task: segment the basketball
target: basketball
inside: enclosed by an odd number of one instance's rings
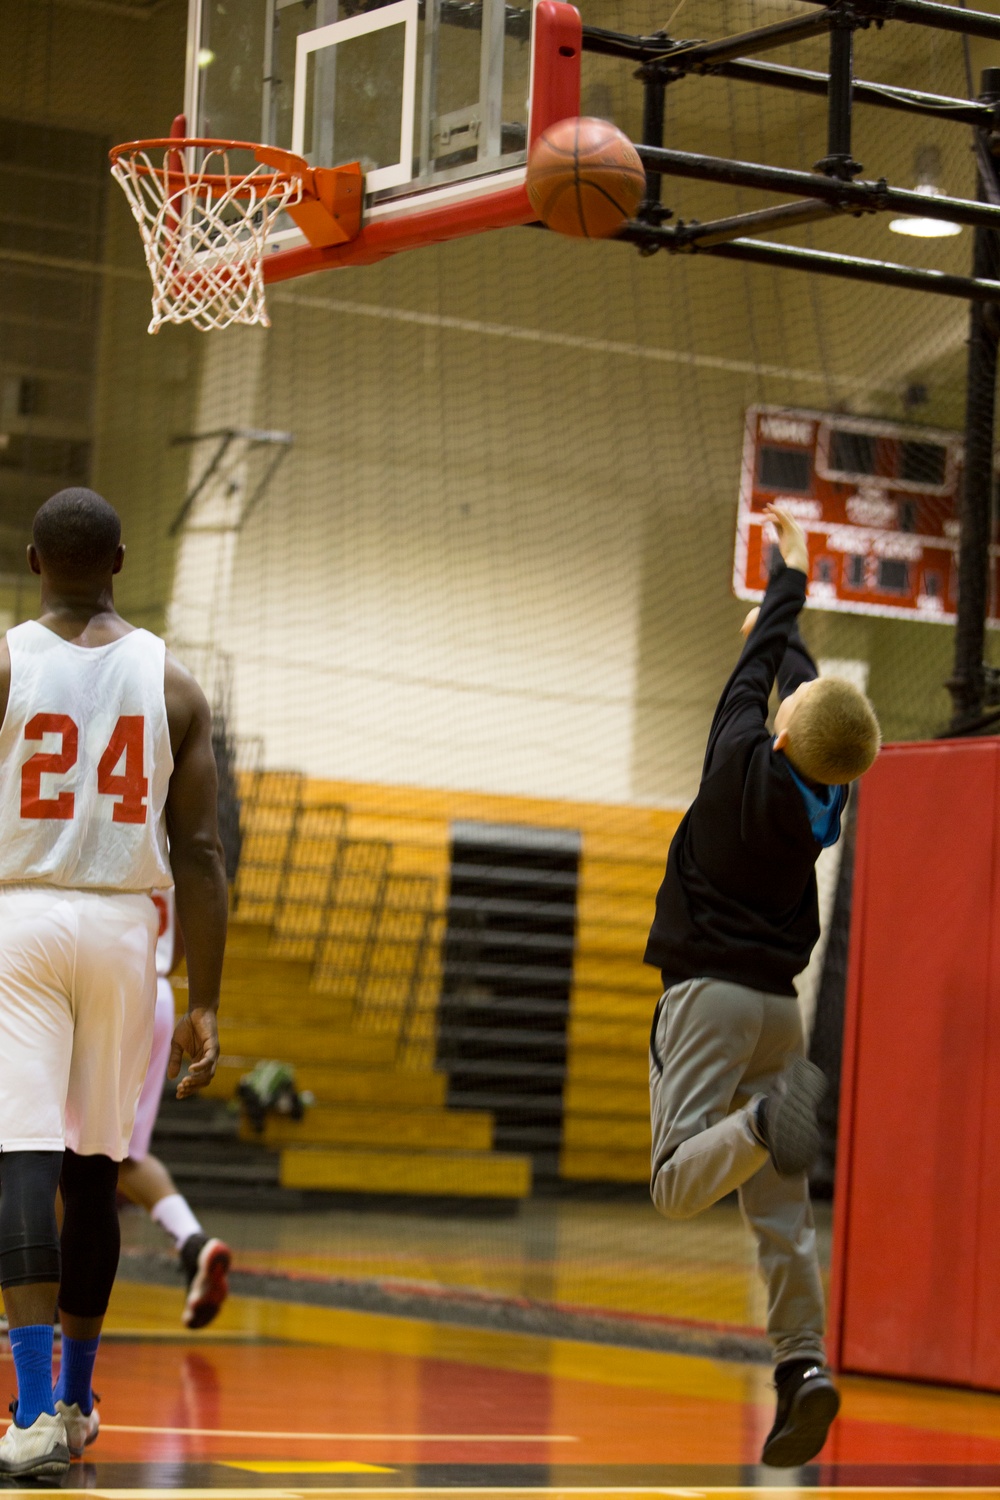
[[[603,119],[583,117],[560,120],[540,135],[530,153],[526,184],[530,202],[548,228],[569,236],[604,239],[616,235],[634,215],[645,193],[646,177],[639,155],[629,138],[613,124]]]

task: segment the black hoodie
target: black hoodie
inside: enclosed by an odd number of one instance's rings
[[[783,753],[774,751],[767,723],[769,694],[776,678],[782,699],[818,673],[796,629],[796,620],[805,602],[806,574],[782,566],[770,580],[756,623],[720,699],[711,728],[699,791],[673,838],[643,961],[662,970],[665,988],[690,978],[715,978],[774,993],[795,995],[793,979],[806,965],[820,932],[814,865],[822,847],[813,834],[805,801]]]

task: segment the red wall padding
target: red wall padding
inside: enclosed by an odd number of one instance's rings
[[[1000,741],[992,739],[887,747],[861,786],[841,1106],[831,1314],[832,1351],[841,1369],[1000,1388],[1000,802]]]

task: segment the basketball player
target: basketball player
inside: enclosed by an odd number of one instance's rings
[[[55,1477],[98,1435],[91,1376],[119,1256],[116,1186],[149,1058],[156,988],[154,956],[159,922],[150,891],[174,886],[187,952],[190,1008],[174,1030],[168,1072],[177,1078],[185,1053],[192,1059],[177,1095],[185,1098],[210,1081],[218,1059],[217,1011],[227,916],[227,888],[216,824],[216,777],[209,706],[197,685],[155,636],[130,626],[113,608],[113,579],[124,563],[119,517],[100,495],[80,487],[55,494],[36,514],[27,562],[42,584],[40,617],[8,631],[0,649],[0,1278],[17,1381],[15,1417],[0,1443],[0,1475]],[[52,1386],[53,1320],[57,1299],[63,1336],[58,1385]],[[54,1210],[59,1186],[65,1203],[61,1245]]]
[[[821,1073],[805,1060],[803,1033],[793,980],[805,967],[820,932],[814,866],[821,849],[837,842],[849,783],[871,766],[881,745],[878,724],[866,697],[844,680],[821,679],[794,626],[807,597],[808,553],[802,530],[785,512],[770,507],[783,561],[744,627],[747,642],[720,700],[712,723],[699,791],[672,841],[644,961],[661,969],[664,988],[651,1029],[652,1196],[657,1210],[668,1218],[691,1218],[735,1189],[755,1235],[769,1296],[768,1329],[776,1360],[777,1414],[761,1456],[769,1466],[797,1467],[820,1451],[840,1400],[825,1363],[823,1298],[806,1174],[820,1145],[815,1111],[825,1085]],[[776,677],[780,700],[771,734],[767,726],[769,696]]]
[[[163,1094],[175,1021],[174,995],[169,976],[184,955],[177,928],[173,890],[152,892],[160,921],[156,951],[157,990],[151,1057],[139,1099],[127,1158],[119,1166],[118,1191],[145,1211],[173,1239],[187,1284],[187,1294],[181,1320],[183,1325],[196,1330],[212,1322],[228,1296],[227,1275],[231,1261],[230,1248],[219,1238],[207,1236],[185,1197],[180,1194],[166,1166],[148,1150]]]

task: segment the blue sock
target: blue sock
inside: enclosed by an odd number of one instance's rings
[[[88,1340],[77,1340],[64,1335],[62,1339],[60,1371],[53,1397],[69,1405],[76,1403],[84,1415],[89,1415],[93,1408],[92,1375],[100,1342],[99,1336]]]
[[[22,1428],[30,1427],[41,1413],[55,1414],[52,1386],[53,1328],[51,1323],[9,1329],[9,1338],[17,1379],[17,1395],[16,1424]]]

